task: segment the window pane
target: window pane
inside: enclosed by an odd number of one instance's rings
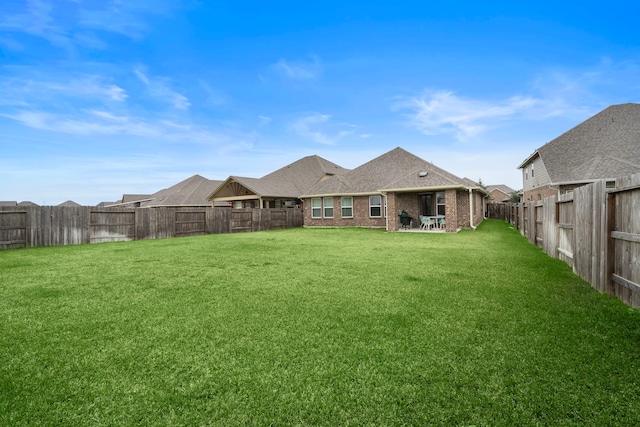
[[[373,196],[369,196],[370,213],[370,217],[381,217],[382,210],[381,201],[381,196],[377,195]]]
[[[332,218],[333,216],[333,200],[332,196],[327,198],[323,198],[324,213],[324,217],[327,218]]]
[[[344,217],[352,217],[353,215],[353,201],[352,197],[342,197],[341,200],[341,216]]]
[[[322,202],[320,198],[315,198],[313,199],[312,200],[312,218],[321,218],[322,216]]]

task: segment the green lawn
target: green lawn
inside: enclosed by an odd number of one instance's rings
[[[502,221],[493,220],[457,234],[386,233],[379,230],[347,229],[308,229],[7,251],[0,252],[0,426],[37,425],[392,425],[640,425],[640,313],[597,291],[571,273],[570,267],[543,254]]]

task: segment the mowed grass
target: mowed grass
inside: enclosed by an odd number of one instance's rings
[[[545,255],[502,221],[484,221],[477,230],[448,234],[388,233],[378,230],[350,229],[306,229],[79,246],[0,251],[0,425],[215,425],[224,426],[243,425],[639,425],[640,421],[640,313],[597,291],[571,273],[570,267]]]

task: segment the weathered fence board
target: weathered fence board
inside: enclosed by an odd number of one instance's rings
[[[574,239],[575,211],[573,201],[573,194],[567,194],[560,197],[557,205],[558,211],[558,240],[557,253],[556,257],[564,261],[571,266],[574,267]]]
[[[640,307],[640,292],[637,285],[640,284],[640,174],[622,178],[617,181],[617,189],[611,194],[614,199],[613,208],[614,225],[611,237],[614,243],[612,245],[616,254],[613,264],[613,292],[626,303],[634,307]]]
[[[12,248],[27,247],[27,211],[10,211],[8,212],[0,212],[0,247]]]
[[[100,209],[93,207],[0,207],[0,249],[10,249],[22,247],[28,247],[113,242],[131,240],[154,239],[210,234],[266,230],[299,227],[303,226],[303,214],[301,209],[237,209],[207,208]]]
[[[604,180],[577,188],[571,193],[562,195],[557,201],[555,195],[537,203],[506,204],[502,207],[491,206],[488,210],[490,217],[504,219],[520,230],[521,234],[533,243],[538,245],[550,256],[561,259],[571,266],[574,272],[600,291],[614,294],[628,305],[640,308],[640,174],[619,178],[614,189],[608,188]]]

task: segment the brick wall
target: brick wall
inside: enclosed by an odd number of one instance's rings
[[[551,188],[548,186],[539,187],[529,190],[525,190],[523,197],[523,202],[528,202],[542,200],[547,197],[552,196],[557,196],[558,192],[557,188]]]
[[[445,211],[446,215],[445,220],[446,221],[445,230],[448,232],[454,232],[458,229],[457,222],[458,212],[457,197],[457,193],[455,189],[450,189],[445,191]]]
[[[379,218],[373,218],[369,217],[369,196],[357,196],[353,197],[353,218],[343,218],[341,214],[341,197],[337,196],[333,198],[334,213],[333,211],[333,218],[312,218],[311,199],[304,199],[303,203],[304,209],[304,225],[316,227],[345,227],[352,226],[378,228],[386,228],[386,218],[383,216]],[[384,204],[381,209],[384,216]]]

